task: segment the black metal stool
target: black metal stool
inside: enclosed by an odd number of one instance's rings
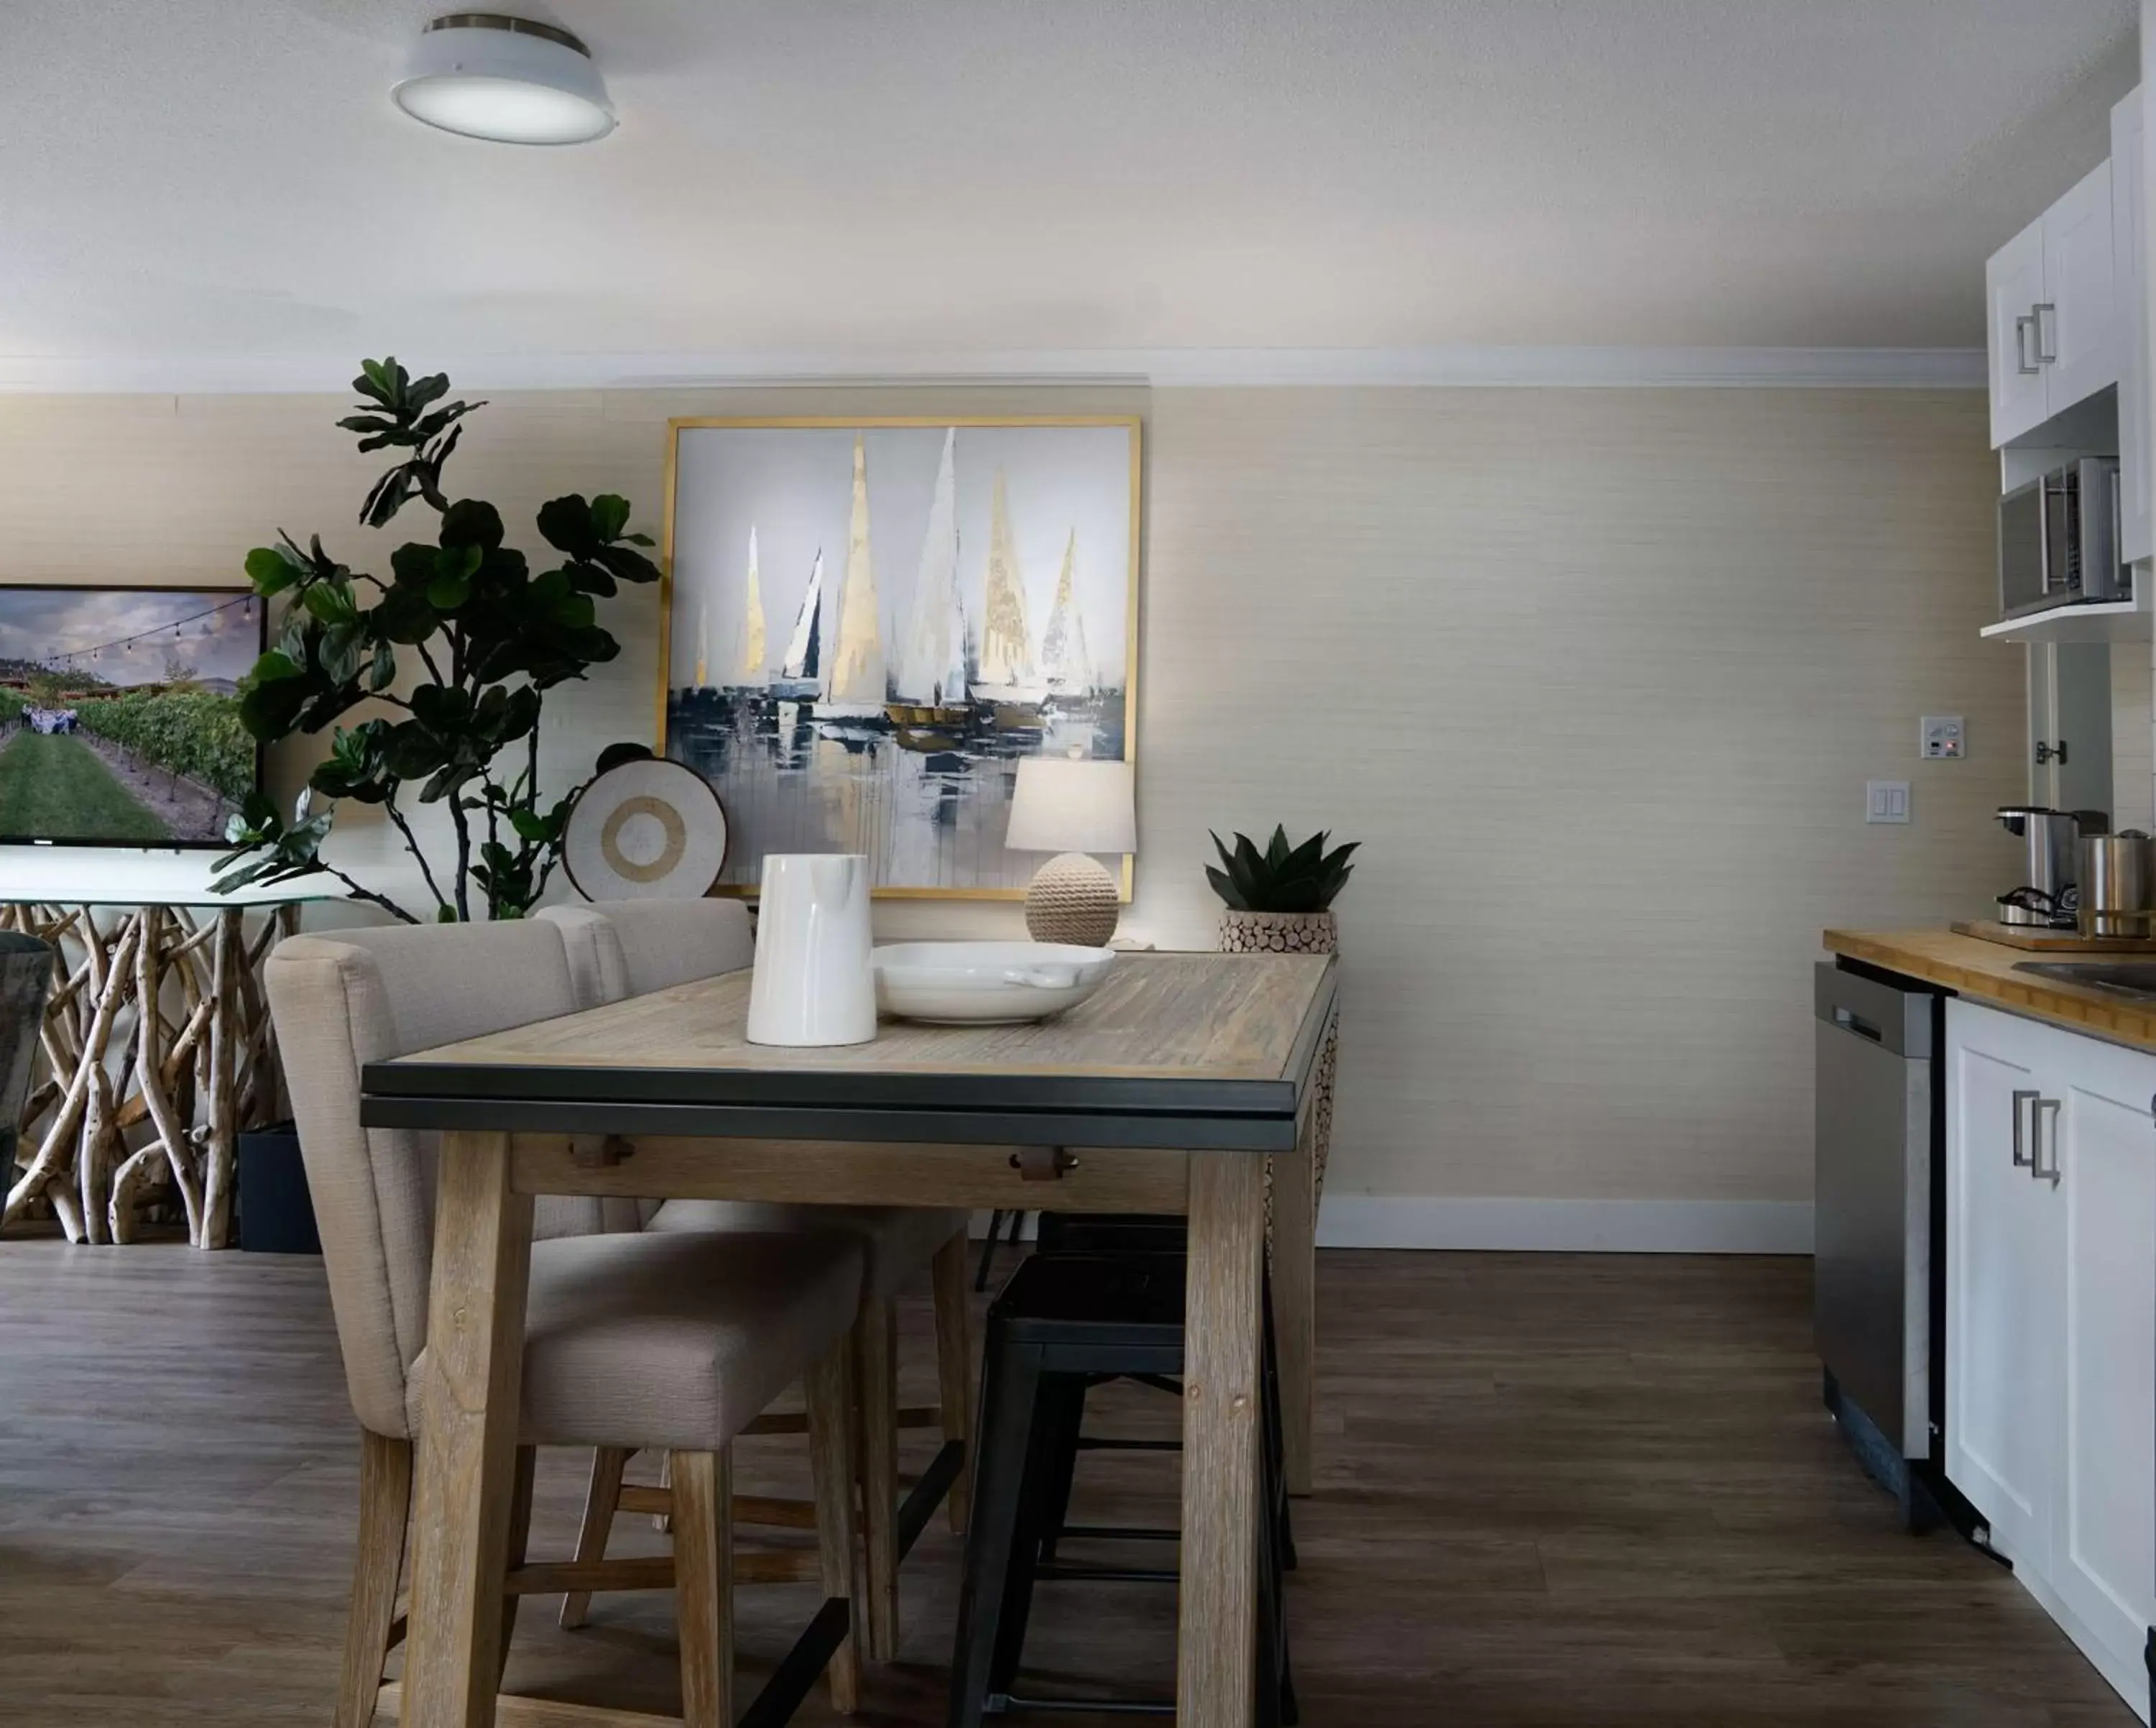
[[[1014,1693],[1035,1582],[1043,1579],[1173,1582],[1174,1569],[1071,1566],[1054,1558],[1057,1537],[1175,1540],[1178,1532],[1067,1525],[1071,1463],[1086,1442],[1080,1434],[1088,1388],[1121,1376],[1170,1385],[1182,1374],[1184,1257],[1178,1252],[1056,1253],[1034,1256],[1014,1273],[989,1311],[969,1530],[948,1715],[950,1728],[978,1728],[986,1713],[1029,1709],[1173,1715],[1173,1700],[1105,1700],[1026,1696]],[[1262,1517],[1258,1612],[1258,1704],[1260,1728],[1285,1728],[1296,1720],[1287,1654],[1275,1507],[1280,1503],[1278,1453],[1267,1443],[1260,1447]],[[1105,1443],[1161,1450],[1178,1450],[1178,1442]]]
[[[1038,1227],[1035,1253],[1186,1252],[1188,1221],[1179,1215],[1042,1213]],[[1269,1268],[1264,1283],[1262,1376],[1263,1431],[1267,1479],[1271,1485],[1277,1564],[1284,1570],[1294,1570],[1297,1564],[1285,1469],[1285,1450]],[[1075,1432],[1060,1468],[1059,1511],[1067,1509],[1076,1456],[1081,1450],[1127,1449],[1146,1443],[1085,1437]],[[1181,1386],[1155,1376],[1121,1376],[1151,1385],[1180,1399]],[[1045,1540],[1045,1557],[1052,1561],[1058,1530],[1052,1528]],[[1172,1540],[1176,1532],[1161,1533]]]

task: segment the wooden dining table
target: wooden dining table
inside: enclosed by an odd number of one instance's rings
[[[1123,955],[1095,996],[1055,1018],[1032,1025],[958,1027],[884,1021],[874,1042],[839,1048],[765,1047],[746,1039],[747,970],[367,1067],[362,1108],[367,1125],[440,1131],[427,1348],[422,1365],[407,1656],[398,1704],[402,1721],[425,1728],[483,1728],[495,1720],[534,1196],[579,1195],[1188,1215],[1178,1715],[1184,1728],[1245,1728],[1255,1705],[1261,1315],[1268,1234],[1289,1488],[1310,1489],[1317,1071],[1337,1016],[1336,963],[1330,957],[1143,953]]]

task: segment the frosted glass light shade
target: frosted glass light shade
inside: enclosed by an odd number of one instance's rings
[[[580,41],[555,27],[493,14],[459,13],[437,20],[420,36],[405,78],[392,89],[393,99],[403,111],[422,122],[459,135],[502,142],[552,145],[590,141],[610,133],[616,122],[602,78]]]
[[[1039,757],[1022,759],[1019,764],[1006,841],[1010,851],[1126,855],[1136,850],[1134,778],[1130,763],[1113,760]]]

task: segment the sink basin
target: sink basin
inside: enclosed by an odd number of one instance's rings
[[[2143,1000],[2156,1001],[2156,959],[2148,961],[2112,963],[2030,961],[2017,963],[2013,969]]]

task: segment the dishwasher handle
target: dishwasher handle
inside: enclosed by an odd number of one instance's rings
[[[1843,1005],[1835,1005],[1832,1010],[1832,1023],[1874,1043],[1884,1043],[1884,1031],[1877,1024],[1860,1016],[1853,1010]]]
[[[1821,962],[1815,968],[1815,1010],[1817,1021],[1906,1059],[1928,1060],[1933,1056],[1933,1021],[1939,992],[1915,985],[1902,988],[1881,978],[1847,970],[1831,962]]]

